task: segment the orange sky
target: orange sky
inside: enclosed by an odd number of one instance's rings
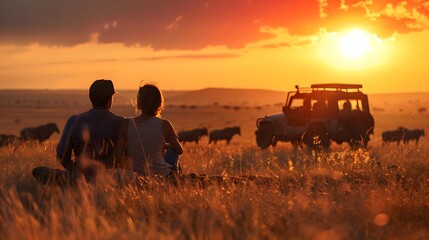
[[[198,1],[194,0],[172,1],[133,0],[128,2],[113,0],[94,0],[90,2],[83,0],[68,2],[49,0],[42,1],[16,0],[17,1],[0,1],[0,88],[61,88],[86,89],[94,79],[103,78],[112,79],[117,89],[136,89],[141,79],[157,83],[161,88],[172,90],[212,87],[254,88],[290,90],[297,84],[304,86],[313,83],[331,82],[362,83],[367,92],[398,92],[429,91],[429,69],[426,62],[429,57],[429,19],[429,1],[404,1],[290,0],[218,0]],[[347,33],[357,29],[364,33],[363,40]],[[356,52],[359,47],[365,49],[364,53]],[[359,44],[363,41],[368,41],[364,47]],[[350,50],[358,55],[350,57]],[[347,49],[341,48],[345,40]]]

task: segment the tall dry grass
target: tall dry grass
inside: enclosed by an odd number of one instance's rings
[[[40,165],[60,167],[55,161],[53,146],[44,147],[39,145],[25,146],[13,153],[11,148],[0,149],[0,236],[4,239],[429,239],[429,174],[428,149],[426,145],[419,147],[388,147],[383,149],[378,145],[367,151],[350,151],[344,150],[323,154],[316,161],[300,151],[295,152],[285,145],[264,152],[251,145],[214,146],[188,144],[185,148],[185,154],[180,158],[186,171],[213,175],[234,176],[249,174],[271,177],[277,183],[270,186],[253,183],[246,184],[218,183],[202,187],[191,182],[185,182],[177,186],[161,181],[152,181],[143,185],[134,184],[118,187],[110,174],[102,174],[95,184],[82,184],[77,188],[62,189],[39,186],[31,176],[32,168]]]

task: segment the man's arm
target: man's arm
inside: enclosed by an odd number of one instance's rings
[[[71,160],[72,154],[73,144],[71,140],[71,137],[72,129],[74,125],[77,118],[77,115],[75,115],[70,117],[65,125],[60,139],[56,149],[57,152],[56,157],[63,167],[66,168],[70,167],[73,163],[72,158]]]
[[[126,145],[128,128],[128,119],[124,119],[122,123],[119,130],[119,133],[117,141],[115,144],[114,153],[113,167],[126,168],[130,168],[129,164],[124,157],[124,153],[126,149]]]

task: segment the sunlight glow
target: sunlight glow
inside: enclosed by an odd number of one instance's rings
[[[371,49],[370,34],[361,30],[355,29],[343,35],[339,40],[339,47],[341,51],[346,57],[357,58],[362,56],[366,54],[371,51]]]
[[[320,38],[317,45],[318,45],[317,55],[325,62],[335,68],[340,70],[351,71],[361,71],[379,66],[384,63],[389,59],[390,51],[390,40],[382,40],[377,37],[377,35],[369,33],[359,29],[353,29],[351,30],[339,33],[335,33],[321,32]]]

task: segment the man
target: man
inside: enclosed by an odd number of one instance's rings
[[[92,103],[93,108],[86,112],[76,115],[71,116],[68,120],[65,126],[57,148],[56,158],[66,170],[53,169],[45,167],[38,167],[33,170],[33,176],[40,182],[44,184],[69,184],[74,183],[76,179],[83,175],[88,180],[94,178],[98,169],[103,168],[113,168],[117,166],[113,161],[113,154],[114,144],[117,140],[120,126],[124,118],[115,114],[110,111],[112,105],[115,92],[113,84],[111,80],[100,79],[93,82],[89,90],[89,97]]]

